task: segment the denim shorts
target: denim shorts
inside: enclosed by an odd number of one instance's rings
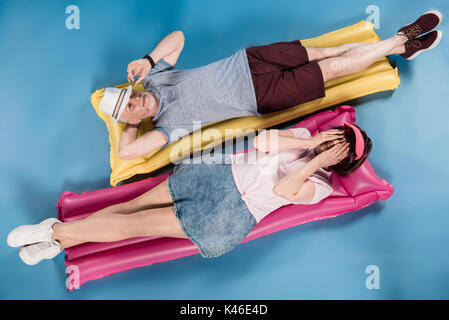
[[[255,219],[242,199],[233,179],[231,164],[227,163],[223,164],[181,164],[175,166],[173,175],[169,177],[167,182],[168,190],[173,201],[175,214],[182,230],[185,234],[198,248],[201,255],[205,258],[217,257],[229,251],[239,244],[244,239],[257,223]],[[225,162],[229,162],[227,157]]]

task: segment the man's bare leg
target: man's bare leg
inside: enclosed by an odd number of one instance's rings
[[[348,50],[342,54],[336,57],[327,58],[319,61],[318,62],[322,72],[324,81],[327,81],[341,76],[355,73],[363,70],[381,58],[391,54],[404,53],[404,44],[408,39],[401,34],[396,34],[396,35],[388,39],[379,42],[371,43],[362,43]]]
[[[329,47],[305,47],[306,51],[308,55],[309,61],[317,61],[322,60],[326,58],[335,57],[340,55],[351,49],[363,44],[364,43],[359,43],[355,42],[357,43],[347,43],[339,46]]]

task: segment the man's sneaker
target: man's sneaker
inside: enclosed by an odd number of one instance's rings
[[[51,236],[53,230],[52,226],[56,223],[62,222],[55,218],[50,218],[45,220],[38,224],[32,225],[23,225],[16,228],[9,233],[7,238],[7,242],[9,246],[14,247],[18,247],[33,244],[35,243],[52,241]]]
[[[398,30],[398,33],[401,32],[409,39],[407,40],[413,40],[413,39],[430,31],[437,27],[443,19],[443,15],[439,11],[435,10],[431,10],[426,12],[422,15],[414,22],[410,24],[405,26]]]
[[[400,55],[408,60],[411,60],[417,57],[421,53],[428,50],[435,48],[439,43],[442,37],[442,31],[439,30],[435,30],[423,36],[413,40],[408,40],[405,44],[405,52]]]
[[[62,250],[59,244],[55,241],[49,241],[47,242],[42,242],[26,246],[20,249],[19,255],[23,262],[29,265],[34,265],[38,263],[44,259],[51,259],[57,256]]]

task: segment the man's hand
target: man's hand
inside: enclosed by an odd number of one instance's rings
[[[348,142],[344,143],[340,142],[329,149],[317,155],[321,167],[329,167],[338,163],[347,157],[349,150],[349,144]]]
[[[343,135],[344,131],[343,130],[335,129],[331,129],[326,131],[321,132],[313,137],[309,139],[310,145],[311,143],[310,147],[315,147],[327,141],[338,140],[334,142],[339,142],[340,139],[343,139]]]
[[[148,54],[153,58],[155,65],[162,59],[173,67],[176,63],[183,48],[185,40],[183,32],[178,30],[171,33],[164,37],[153,50]],[[135,77],[138,76],[137,81],[133,84],[138,84],[147,76],[151,69],[151,63],[146,59],[139,59],[133,61],[129,64],[127,69],[128,75],[128,81],[133,82]]]
[[[129,64],[127,69],[128,75],[128,81],[130,82],[134,82],[134,78],[137,76],[139,77],[135,83],[133,84],[137,84],[139,83],[147,76],[151,69],[151,65],[149,61],[146,59],[139,59],[133,61]]]

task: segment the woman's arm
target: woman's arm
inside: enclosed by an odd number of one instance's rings
[[[348,153],[349,147],[349,143],[339,143],[331,148],[317,155],[310,161],[301,167],[282,178],[273,188],[273,192],[277,195],[294,203],[299,204],[308,204],[313,200],[315,193],[315,184],[313,181],[307,180],[312,174],[322,167],[328,167],[338,163],[346,157]]]
[[[256,136],[253,142],[254,147],[259,150],[265,152],[275,153],[284,150],[313,147],[310,139],[298,138],[294,138],[294,133],[290,130],[282,130],[272,129],[270,130],[266,130]]]
[[[321,162],[319,157],[315,157],[315,158],[307,163],[303,166],[287,175],[282,178],[273,188],[273,192],[277,195],[294,203],[299,204],[306,204],[311,202],[314,196],[315,192],[315,186],[314,182],[306,179],[309,177],[321,167]]]
[[[163,38],[153,50],[150,55],[156,65],[159,60],[163,59],[170,64],[174,66],[176,63],[183,48],[185,41],[184,35],[182,31],[174,31]],[[133,61],[129,64],[127,69],[128,75],[128,82],[134,82],[134,77],[139,76],[135,84],[137,84],[143,80],[148,74],[151,69],[151,63],[146,59],[138,59]]]
[[[331,129],[320,133],[310,138],[304,138],[294,137],[294,133],[290,130],[279,130],[273,129],[263,131],[262,133],[255,137],[253,144],[256,149],[265,152],[276,153],[283,150],[303,148],[313,148],[326,141],[337,140],[341,139],[343,132],[337,129]]]

